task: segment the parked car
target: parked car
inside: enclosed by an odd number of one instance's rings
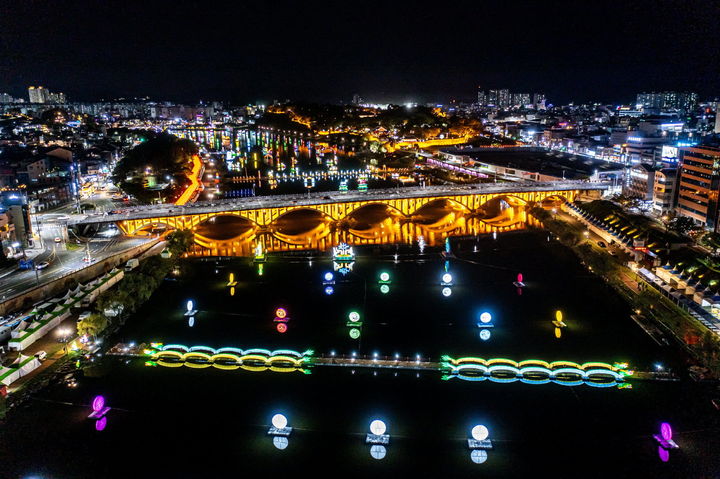
[[[46,351],[39,351],[33,355],[41,361],[46,359],[47,355]]]
[[[602,248],[606,248],[607,246],[604,242],[600,241],[598,241],[597,244]]]
[[[41,270],[46,268],[49,266],[49,262],[45,261],[42,262],[38,263],[37,263],[35,267],[36,270]]]
[[[85,311],[79,315],[77,321],[78,322],[80,322],[86,319],[92,315],[91,311]]]

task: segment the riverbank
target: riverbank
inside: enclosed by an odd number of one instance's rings
[[[648,285],[637,273],[622,263],[616,256],[612,256],[606,249],[595,248],[587,235],[583,225],[569,216],[561,218],[536,205],[529,212],[543,223],[546,229],[556,236],[561,243],[568,247],[587,265],[589,270],[600,276],[629,302],[639,317],[652,319],[658,326],[660,331],[671,336],[680,347],[696,361],[707,369],[714,380],[720,376],[720,341],[696,319]],[[688,338],[701,338],[696,341],[688,341]]]

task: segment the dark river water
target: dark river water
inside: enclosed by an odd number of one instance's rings
[[[0,436],[3,477],[18,478],[175,478],[299,476],[306,477],[718,477],[718,414],[696,382],[630,382],[632,388],[575,386],[442,380],[440,372],[314,367],[310,374],[147,366],[144,359],[104,357],[97,367],[78,373],[78,388],[57,384],[42,391],[9,417]],[[319,354],[398,356],[438,360],[440,356],[612,362],[629,362],[631,369],[650,370],[658,364],[682,372],[684,360],[672,349],[659,347],[629,318],[630,308],[601,280],[581,266],[571,252],[537,229],[451,241],[455,257],[446,262],[437,246],[420,252],[417,244],[361,246],[350,273],[335,273],[334,285],[323,284],[323,274],[334,269],[330,253],[277,253],[260,267],[245,258],[187,260],[127,323],[115,341],[178,343],[193,346],[312,350]],[[384,420],[391,438],[382,459],[373,458],[364,436],[375,417]],[[466,443],[472,426],[486,424],[494,447],[475,464]],[[273,413],[285,413],[293,430],[285,449],[277,449],[267,431]],[[658,433],[662,421],[671,423],[680,449],[671,451],[668,462],[661,461],[652,435]],[[88,417],[93,396],[103,394],[112,409],[101,432]],[[349,311],[358,311],[364,321],[360,338],[350,339],[346,324]],[[476,323],[480,312],[491,312],[494,326],[489,339],[481,340]],[[285,307],[290,318],[287,332],[280,335],[273,320],[276,307]],[[563,312],[567,326],[558,339],[551,323],[557,309]],[[190,298],[198,310],[192,328],[183,314]],[[390,273],[389,291],[384,294],[378,281],[381,272]],[[520,295],[512,282],[522,272],[526,286]],[[232,296],[226,283],[231,272],[238,282]],[[452,274],[451,286],[440,285],[445,272]]]

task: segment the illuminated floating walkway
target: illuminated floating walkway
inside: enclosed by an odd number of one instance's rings
[[[481,381],[486,380],[499,383],[520,382],[528,384],[542,384],[553,383],[570,386],[588,385],[596,387],[631,387],[627,380],[679,380],[674,376],[667,373],[630,371],[627,364],[612,364],[600,362],[589,362],[581,364],[569,361],[559,361],[549,362],[532,359],[518,362],[504,358],[485,359],[476,357],[453,358],[444,355],[438,363],[418,357],[410,359],[359,356],[315,355],[313,349],[302,352],[291,350],[244,349],[229,347],[216,349],[205,346],[188,346],[177,344],[165,345],[161,343],[130,345],[120,343],[108,351],[109,355],[145,357],[147,366],[179,367],[185,366],[199,369],[211,367],[226,370],[244,369],[249,371],[298,372],[309,374],[312,367],[337,367],[441,372],[443,380],[456,379],[470,381]]]
[[[551,382],[563,385],[574,386],[585,384],[597,387],[623,386],[627,377],[635,373],[619,366],[600,362],[590,362],[582,364],[568,361],[557,361],[549,363],[541,360],[527,360],[519,362],[503,358],[486,359],[471,357],[456,359],[443,355],[440,369],[445,373],[442,379],[446,380],[454,378],[471,381],[478,381],[487,380],[504,383],[519,381],[530,384],[545,384]]]
[[[151,366],[178,367],[185,366],[193,368],[202,368],[213,367],[226,370],[243,369],[251,371],[296,372],[310,373],[307,368],[312,358],[313,351],[298,352],[291,350],[277,350],[273,351],[258,348],[244,350],[232,347],[228,347],[216,349],[203,346],[188,346],[176,344],[163,345],[158,343],[153,343],[143,350],[143,355],[151,357],[145,364]]]

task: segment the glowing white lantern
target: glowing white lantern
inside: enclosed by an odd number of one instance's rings
[[[326,272],[324,276],[325,281],[329,282],[333,280],[334,278],[334,277],[333,273],[329,272]]]
[[[483,312],[480,316],[480,321],[483,323],[487,323],[491,322],[492,318],[491,314],[487,312]]]
[[[192,300],[188,300],[186,306],[188,312],[192,311],[194,306],[193,302]]]
[[[271,421],[273,426],[278,429],[284,429],[287,425],[288,422],[286,417],[284,415],[280,414],[276,414],[272,417]]]
[[[372,421],[370,425],[370,430],[373,434],[378,435],[383,435],[386,431],[386,425],[383,421],[379,420],[375,419],[377,420]]]
[[[385,272],[382,272],[380,275],[380,280],[384,282],[386,282],[390,280],[390,276],[389,273]]]
[[[471,433],[472,437],[477,441],[481,441],[485,440],[489,436],[489,432],[486,426],[482,425],[477,425],[472,428]]]
[[[444,273],[442,277],[442,282],[446,284],[450,284],[452,281],[452,275],[449,273]]]
[[[349,320],[353,322],[356,322],[360,320],[360,315],[358,312],[354,311],[349,314]]]

